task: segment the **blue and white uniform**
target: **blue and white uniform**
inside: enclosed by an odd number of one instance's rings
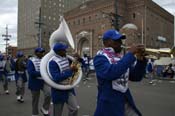
[[[8,72],[6,66],[7,62],[8,61],[4,60],[4,56],[0,54],[0,82],[2,79],[3,83],[3,86],[4,90],[6,93],[6,94],[10,93],[8,91],[8,81],[7,74]]]
[[[68,58],[59,56],[59,55],[55,56],[54,56],[50,59],[49,64],[49,71],[53,81],[57,83],[66,83],[66,81],[65,80],[72,76],[73,72],[74,71],[70,70],[70,66],[69,63]],[[60,90],[53,88],[51,88],[51,94],[53,103],[62,103],[67,102],[69,93],[70,92],[74,93],[74,89],[66,90]]]
[[[17,97],[17,101],[22,102],[20,103],[24,102],[24,99],[23,99],[25,92],[25,84],[27,81],[26,65],[26,60],[24,56],[23,52],[19,51],[17,54],[17,59],[15,63],[15,77],[17,90],[16,93]]]
[[[44,100],[43,105],[41,109],[42,113],[45,113],[43,114],[47,115],[49,114],[49,110],[51,98],[50,91],[50,87],[47,85],[45,83],[41,76],[40,71],[40,65],[41,59],[36,56],[35,57],[31,57],[28,61],[27,70],[28,70],[29,78],[28,88],[31,90],[32,96],[32,116],[38,116],[39,114],[39,110],[38,110],[40,94],[40,90],[42,90],[44,94]]]
[[[6,61],[2,58],[0,58],[0,76],[1,78],[3,74],[5,77],[5,67]]]
[[[60,90],[53,88],[51,88],[51,93],[53,104],[53,116],[61,116],[63,110],[64,104],[65,102],[68,106],[68,111],[69,116],[78,116],[78,112],[79,106],[76,99],[74,89],[66,90]],[[63,85],[67,83],[70,76],[71,77],[73,75],[73,71],[70,68],[70,66],[69,61],[67,57],[62,57],[58,55],[54,56],[53,56],[49,62],[49,70],[51,77],[51,79],[55,82],[59,84],[63,84]]]
[[[27,64],[27,68],[29,76],[28,88],[31,90],[35,90],[36,91],[42,89],[43,87],[44,82],[42,78],[41,79],[40,69],[40,65],[41,59],[40,59],[36,57],[33,57],[29,59]]]
[[[98,84],[98,88],[97,107],[94,116],[125,116],[126,114],[126,106],[129,106],[133,111],[133,112],[139,116],[141,116],[141,114],[135,105],[129,89],[128,86],[128,80],[135,81],[141,81],[145,73],[146,61],[142,61],[136,60],[135,56],[131,53],[129,52],[123,56],[119,55],[121,54],[116,54],[113,48],[109,47],[110,48],[105,48],[99,51],[95,57],[94,60],[94,64],[97,77]]]

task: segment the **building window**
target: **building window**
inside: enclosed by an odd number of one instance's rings
[[[80,19],[78,19],[78,25],[80,25]]]
[[[95,18],[99,17],[97,16],[99,15],[95,14]]]
[[[147,27],[147,31],[149,31],[149,27]]]
[[[50,37],[51,33],[50,30],[48,34]]]
[[[83,18],[83,25],[85,22],[85,18]]]
[[[133,19],[135,19],[136,15],[137,14],[133,13]]]
[[[89,16],[89,21],[91,21],[91,16]]]

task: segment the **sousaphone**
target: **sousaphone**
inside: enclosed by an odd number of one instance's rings
[[[72,56],[68,55],[67,56],[73,63],[75,66],[75,63],[78,68],[78,72],[76,72],[71,78],[70,76],[68,80],[64,80],[66,81],[66,85],[64,82],[64,84],[60,82],[61,83],[55,83],[52,79],[50,75],[50,73],[48,67],[48,63],[51,58],[57,54],[53,51],[53,47],[57,42],[61,42],[70,45],[73,50],[75,48],[74,41],[72,37],[71,33],[67,24],[64,18],[61,15],[60,20],[61,22],[59,28],[51,34],[49,41],[50,48],[50,52],[45,55],[42,59],[41,61],[40,68],[41,75],[44,81],[49,85],[54,88],[62,90],[66,90],[74,88],[80,81],[82,77],[82,72],[81,68],[79,64]]]

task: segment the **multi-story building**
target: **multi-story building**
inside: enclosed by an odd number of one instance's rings
[[[25,54],[29,55],[33,53],[33,49],[37,47],[38,46],[44,47],[48,52],[50,50],[48,43],[49,38],[52,32],[58,28],[59,24],[59,16],[62,15],[63,15],[64,9],[63,0],[18,0],[18,50],[20,50],[24,51]]]
[[[65,12],[66,12],[78,6],[82,3],[83,3],[84,0],[64,0],[64,4],[65,10],[64,8]]]
[[[29,55],[33,53],[33,49],[37,47],[37,46],[41,46],[45,48],[47,52],[50,49],[48,43],[49,38],[52,32],[57,29],[60,23],[59,21],[60,15],[64,15],[62,14],[67,11],[80,5],[80,4],[85,2],[89,0],[18,0],[18,50],[20,50],[24,51],[25,54]]]
[[[40,1],[36,0],[30,0],[32,1],[24,0],[18,0],[18,33],[17,42],[18,50],[22,50],[27,52],[28,53],[33,52],[33,49],[38,45],[37,28],[36,29],[35,22],[36,22],[38,17],[39,17],[39,13]]]
[[[119,15],[119,28],[122,33],[125,33],[128,39],[124,43],[128,45],[132,43],[142,43],[146,45],[146,47],[152,48],[156,48],[173,47],[173,16],[165,10],[163,9],[151,0],[117,0],[117,15]],[[93,0],[95,1],[90,1],[66,13],[65,15],[73,36],[75,40],[76,46],[76,51],[82,55],[84,53],[88,54],[93,57],[96,53],[98,49],[99,49],[103,46],[102,44],[101,37],[103,32],[108,29],[113,28],[113,19],[116,13],[116,6],[115,0]],[[122,28],[127,24],[131,24],[136,26],[137,30],[132,32],[128,32],[128,30]]]
[[[82,55],[82,54],[86,53],[93,57],[99,49],[103,46],[101,38],[103,32],[108,29],[113,28],[113,20],[116,13],[116,8],[119,16],[119,28],[121,32],[126,34],[128,39],[126,40],[125,44],[134,43],[142,43],[146,45],[146,47],[152,48],[171,47],[173,44],[173,16],[169,13],[163,9],[151,0],[32,0],[19,0],[18,5],[18,49],[25,51],[26,54],[32,54],[34,48],[40,45],[48,51],[50,50],[48,41],[51,33],[58,28],[59,24],[59,15],[63,15],[63,12],[68,11],[64,15],[72,33],[76,46],[76,51]],[[137,28],[137,30],[133,32],[129,32],[122,27],[127,24],[134,24]],[[38,30],[38,23],[40,24],[41,30]],[[37,39],[40,31],[41,39]],[[117,1],[117,8],[116,5],[116,1]]]

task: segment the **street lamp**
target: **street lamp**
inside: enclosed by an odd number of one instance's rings
[[[143,15],[138,12],[136,14],[141,16],[141,37],[142,41],[141,39],[141,44],[144,44],[143,39],[144,38],[143,35],[143,30],[144,32],[143,27],[143,22],[144,24],[143,19]]]

